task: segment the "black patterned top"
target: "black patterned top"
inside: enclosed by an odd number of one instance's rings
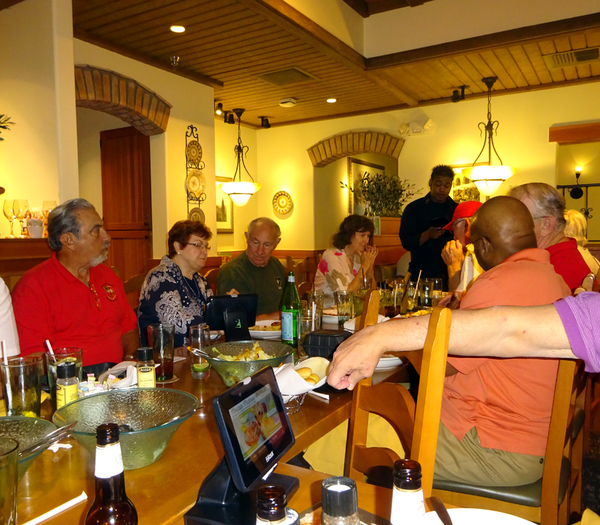
[[[157,267],[150,271],[147,275],[141,290],[138,314],[138,323],[142,345],[147,345],[147,326],[154,323],[172,324],[175,328],[175,348],[187,345],[189,326],[203,323],[206,303],[209,297],[213,295],[212,289],[206,280],[199,273],[195,273],[192,280],[184,277],[179,266],[166,255]]]

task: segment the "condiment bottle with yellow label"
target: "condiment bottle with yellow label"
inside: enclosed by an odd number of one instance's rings
[[[78,391],[77,393],[78,380],[76,374],[76,362],[63,362],[57,364],[56,397],[57,409],[73,401],[78,399]]]
[[[153,360],[153,348],[149,347],[142,347],[137,350],[137,380],[138,388],[154,388],[156,385],[156,375],[155,364]]]

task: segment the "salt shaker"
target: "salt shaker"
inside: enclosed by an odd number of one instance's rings
[[[321,521],[322,525],[359,525],[360,521],[358,512],[357,491],[356,483],[348,477],[336,476],[325,479],[322,484],[322,512]]]

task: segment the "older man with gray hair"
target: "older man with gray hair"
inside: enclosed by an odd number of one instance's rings
[[[257,314],[269,317],[279,317],[280,305],[286,280],[286,274],[285,269],[279,260],[271,255],[281,240],[281,231],[279,225],[274,221],[264,216],[253,220],[248,226],[248,230],[245,234],[247,245],[246,251],[233,259],[220,269],[217,282],[217,294],[224,294],[233,288],[242,294],[253,293],[258,294]]]
[[[48,242],[53,252],[50,259],[31,269],[19,280],[12,293],[14,311],[23,355],[44,351],[44,341],[49,340],[54,347],[79,347],[83,349],[83,366],[120,362],[126,357],[133,356],[139,342],[136,316],[127,302],[122,283],[112,270],[101,263],[106,260],[110,238],[103,226],[103,222],[91,203],[83,199],[72,199],[55,208],[50,214],[48,220]]]
[[[564,231],[567,222],[564,217],[565,209],[565,201],[562,195],[553,187],[544,183],[529,183],[512,188],[508,195],[517,198],[526,205],[533,217],[538,248],[546,249],[550,254],[550,261],[557,273],[561,275],[572,292],[580,286],[590,270],[577,248],[576,240],[565,236]]]

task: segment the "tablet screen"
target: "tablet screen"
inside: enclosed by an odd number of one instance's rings
[[[229,469],[236,486],[242,492],[253,490],[263,477],[289,449],[294,443],[293,433],[288,419],[286,410],[271,367],[267,367],[241,382],[214,399],[213,406]]]

